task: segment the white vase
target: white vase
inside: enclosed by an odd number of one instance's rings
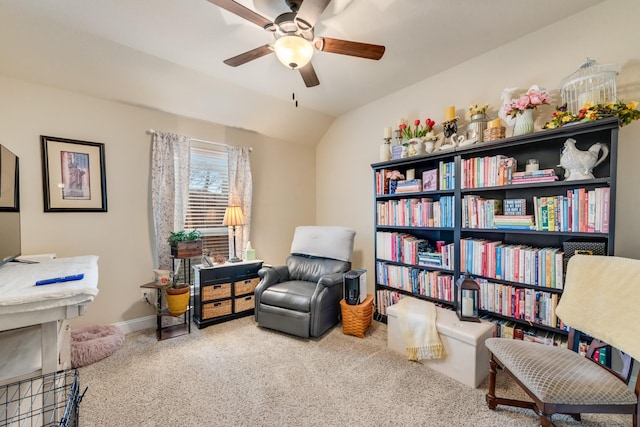
[[[525,111],[516,115],[514,127],[513,132],[513,136],[523,135],[525,134],[532,133],[534,130],[533,109],[526,109]]]

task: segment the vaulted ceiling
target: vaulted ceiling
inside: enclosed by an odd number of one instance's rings
[[[312,60],[320,85],[306,88],[298,71],[286,69],[272,53],[237,67],[225,65],[223,60],[265,44],[273,43],[273,34],[205,0],[1,0],[0,7],[0,75],[47,85],[94,96],[250,130],[287,141],[309,144],[316,144],[335,117],[449,68],[598,3],[603,0],[547,0],[525,1],[503,0],[333,0],[323,12],[315,27],[315,35],[382,45],[387,49],[379,61],[316,51]],[[284,0],[237,0],[241,4],[270,20],[289,10]]]

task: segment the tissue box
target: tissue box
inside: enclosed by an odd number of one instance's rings
[[[495,336],[495,326],[492,322],[482,321],[480,323],[460,321],[453,310],[437,307],[437,329],[447,354],[444,358],[431,360],[421,360],[425,365],[450,377],[470,387],[477,388],[489,374],[489,354],[484,344],[486,339]],[[387,319],[388,347],[406,356],[406,348],[403,335],[398,322],[396,304],[387,308]],[[423,307],[428,302],[409,297],[405,297],[401,300],[410,304],[410,310],[427,310]]]
[[[244,260],[249,261],[255,260],[256,259],[255,250],[251,249],[249,250],[245,250],[244,256]]]

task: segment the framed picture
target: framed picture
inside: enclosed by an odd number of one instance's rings
[[[19,182],[18,157],[5,147],[0,144],[0,212],[19,212]]]
[[[41,140],[43,175],[44,212],[107,212],[106,179],[105,173],[104,144],[45,136],[41,136]]]
[[[428,170],[423,172],[422,179],[423,191],[438,191],[438,169],[434,169],[432,170]]]

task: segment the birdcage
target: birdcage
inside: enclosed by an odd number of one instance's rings
[[[588,58],[577,70],[561,82],[561,95],[563,103],[567,103],[567,110],[576,113],[583,107],[586,102],[600,103],[604,104],[616,101],[616,77],[620,70],[620,66],[609,64],[599,64],[594,60]]]

